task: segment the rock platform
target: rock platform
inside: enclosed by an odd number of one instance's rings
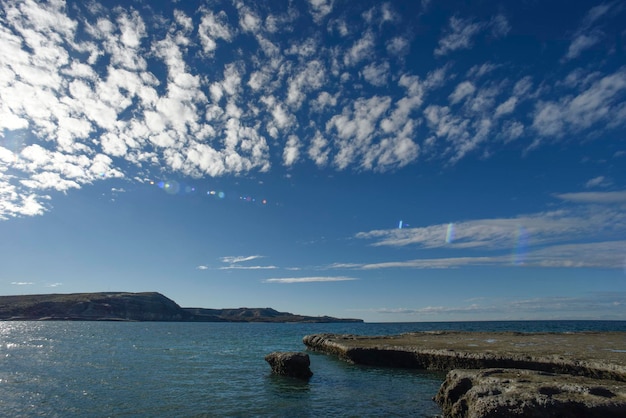
[[[365,336],[330,334],[317,334],[305,336],[302,341],[311,350],[331,354],[350,362],[364,365],[449,371],[448,375],[436,398],[446,417],[507,417],[511,416],[540,417],[570,416],[575,417],[626,416],[626,332],[530,333],[502,332],[498,333],[442,331],[438,332],[420,332],[389,336]]]

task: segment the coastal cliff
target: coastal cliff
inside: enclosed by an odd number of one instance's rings
[[[96,293],[54,294],[7,296],[0,296],[0,320],[64,320],[151,321],[210,322],[363,322],[357,319],[342,319],[325,316],[316,317],[297,315],[268,308],[209,309],[201,308],[183,308],[172,300],[157,292],[132,293],[126,292],[100,292]]]

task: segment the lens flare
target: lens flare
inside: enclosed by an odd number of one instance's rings
[[[231,200],[237,200],[242,202],[251,204],[255,206],[268,205],[269,203],[268,199],[257,197],[250,195],[240,195],[233,192],[226,192],[214,189],[202,190],[193,185],[189,185],[173,180],[149,180],[149,185],[155,185],[160,189],[171,195],[188,195],[198,193],[215,199],[222,200],[229,198]]]
[[[180,190],[180,185],[178,182],[174,181],[169,181],[164,184],[164,185],[163,189],[169,194],[174,195],[178,194]]]
[[[450,244],[454,241],[455,237],[455,227],[453,223],[449,223],[447,227],[446,235],[445,240],[446,243]]]

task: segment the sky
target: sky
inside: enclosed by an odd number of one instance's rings
[[[557,319],[626,319],[626,27],[626,5],[619,1],[369,1],[328,0],[258,1],[62,1],[0,0],[0,291],[1,295],[111,291],[158,291],[186,307],[269,307],[298,314],[361,318],[370,322]]]

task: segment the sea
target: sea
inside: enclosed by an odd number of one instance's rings
[[[304,351],[302,337],[308,334],[328,332],[367,335],[383,335],[432,330],[550,332],[599,331],[626,331],[626,321],[541,321],[402,323],[343,323],[323,324],[120,322],[17,321],[0,323],[0,415],[8,417],[437,417],[442,413],[432,399],[446,375],[441,372],[381,368],[352,365],[327,355],[310,352],[312,378],[308,381],[273,375],[263,358],[272,351]]]

